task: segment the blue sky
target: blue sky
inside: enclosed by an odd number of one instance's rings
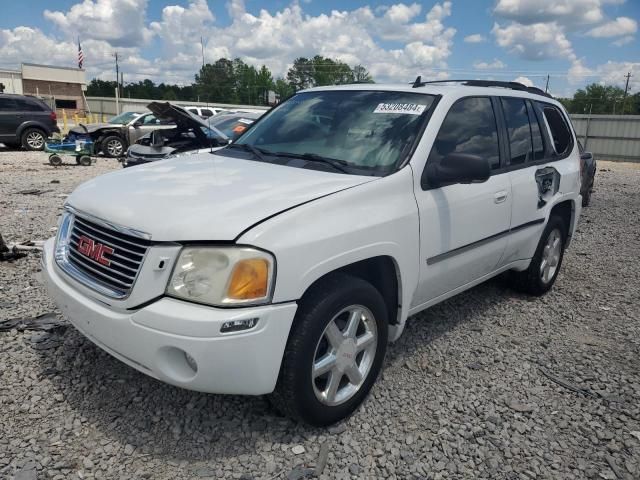
[[[640,47],[637,33],[640,16],[640,0],[506,0],[484,1],[465,0],[405,2],[380,0],[299,0],[24,0],[20,2],[3,2],[0,20],[0,68],[17,67],[22,61],[73,66],[76,58],[75,37],[81,37],[89,77],[113,78],[112,53],[118,50],[126,80],[148,79],[190,84],[201,62],[199,38],[205,37],[207,62],[222,56],[240,57],[255,65],[266,64],[277,75],[283,75],[294,58],[318,53],[368,67],[377,81],[409,81],[418,74],[431,78],[491,78],[529,82],[544,87],[547,72],[551,75],[550,90],[557,95],[566,95],[592,81],[623,86],[626,71],[633,71],[632,91],[640,90]]]

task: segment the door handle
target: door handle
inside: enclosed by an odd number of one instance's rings
[[[497,203],[502,203],[506,200],[508,196],[508,192],[506,191],[499,191],[494,194],[494,203],[499,204]]]

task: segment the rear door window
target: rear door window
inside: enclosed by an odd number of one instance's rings
[[[8,112],[17,110],[17,106],[15,100],[12,98],[1,98],[0,96],[0,111]]]
[[[452,153],[463,153],[477,155],[488,160],[492,169],[499,168],[500,162],[498,138],[496,120],[491,101],[488,97],[467,97],[456,102],[449,111],[439,131],[429,156],[428,162],[446,162],[446,156]]]
[[[532,140],[531,131],[528,114],[525,101],[521,98],[501,98],[501,102],[504,113],[508,134],[510,150],[510,165],[523,164],[531,158],[532,148]]]
[[[529,116],[530,121],[533,145],[533,160],[539,160],[543,159],[545,155],[544,140],[540,123],[532,104],[530,101],[527,101],[527,108]]]
[[[563,115],[557,107],[547,104],[540,104],[550,131],[556,153],[561,156],[568,154],[571,149],[573,143],[570,129]]]
[[[209,109],[204,108],[202,109],[201,110],[201,116],[207,118],[213,115],[213,112]]]

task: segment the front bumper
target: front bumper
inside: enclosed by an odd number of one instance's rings
[[[65,273],[58,268],[53,257],[54,240],[46,241],[42,259],[44,276],[47,289],[64,315],[80,332],[105,351],[137,370],[167,383],[188,389],[212,393],[259,395],[269,393],[274,389],[288,335],[297,307],[295,303],[232,309],[222,309],[194,304],[170,298],[163,298],[134,311],[117,311],[82,294],[67,282]],[[258,318],[257,325],[247,332],[220,334],[220,327],[225,321]]]

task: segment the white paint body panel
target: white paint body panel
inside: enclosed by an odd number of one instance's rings
[[[424,192],[419,182],[435,136],[451,104],[463,96],[506,95],[540,99],[528,93],[494,88],[431,86],[419,90],[406,86],[358,85],[338,88],[356,90],[378,89],[443,95],[408,165],[384,178],[356,176],[268,164],[207,153],[179,157],[105,175],[81,185],[67,200],[72,207],[102,219],[150,234],[154,244],[129,298],[120,302],[106,299],[64,275],[51,260],[52,240],[45,248],[45,273],[52,296],[74,325],[97,344],[133,367],[155,377],[186,388],[219,393],[269,393],[274,387],[298,301],[317,279],[337,269],[371,257],[386,256],[392,258],[399,286],[399,311],[396,324],[390,327],[390,341],[399,338],[407,317],[508,269],[525,269],[529,264],[545,223],[482,245],[428,266],[427,260],[540,217],[546,220],[553,206],[566,199],[572,202],[572,233],[580,213],[578,148],[567,159],[549,163],[562,175],[558,191],[543,208],[538,208],[534,174],[540,165],[493,176],[483,184],[453,185]],[[234,242],[268,250],[277,258],[273,305],[232,309],[219,309],[161,297],[181,246],[174,242]],[[179,378],[162,357],[163,348],[175,347],[189,353],[201,367],[193,379]],[[260,318],[257,328],[237,335],[219,335],[220,324],[228,319]],[[150,266],[161,256],[167,259],[168,269],[159,273]],[[505,192],[505,201],[494,203],[496,193]]]

